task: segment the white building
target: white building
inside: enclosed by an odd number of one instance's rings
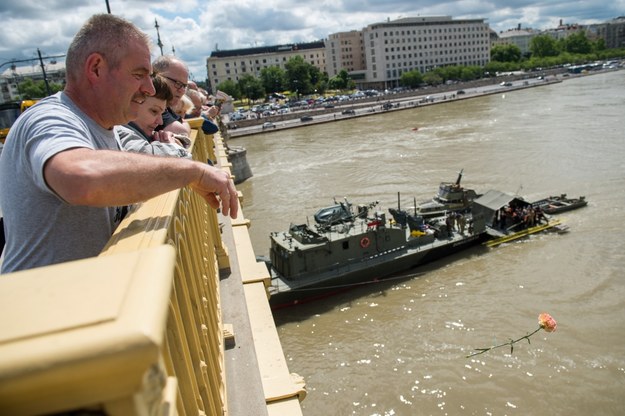
[[[273,66],[283,67],[293,55],[300,55],[307,61],[332,77],[345,69],[360,89],[373,88],[382,89],[397,86],[402,73],[417,69],[423,74],[437,67],[454,65],[485,66],[490,60],[490,29],[484,19],[464,19],[454,20],[450,16],[414,17],[372,24],[360,30],[330,34],[327,40],[303,44],[284,45],[213,52],[207,60],[207,72],[211,89],[227,79],[236,82],[246,73],[259,78],[262,68]]]
[[[19,83],[28,78],[38,81],[43,79],[43,72],[38,60],[34,60],[31,65],[20,66],[12,65],[0,74],[0,103],[15,101],[21,98],[18,89]],[[47,79],[49,83],[53,83],[64,84],[65,80],[65,61],[51,61],[44,64]]]
[[[435,17],[413,17],[372,24],[362,30],[366,63],[365,79],[358,85],[362,88],[388,88],[398,86],[401,75],[405,72],[416,70],[425,73],[437,67],[456,65],[471,66],[485,66],[490,60],[490,29],[483,19],[468,19],[454,20],[449,16],[439,16]]]
[[[497,39],[493,41],[491,46],[500,45],[510,45],[508,44],[516,45],[521,51],[523,55],[530,53],[531,39],[541,34],[541,32],[533,29],[523,29],[517,28],[498,33]]]
[[[272,66],[277,66],[285,70],[285,65],[293,56],[300,56],[308,63],[316,67],[322,72],[326,71],[325,52],[325,41],[316,41],[316,42],[260,47],[222,51],[213,51],[207,61],[207,68],[208,80],[210,89],[214,89],[218,84],[227,80],[237,82],[241,76],[248,74],[259,78],[262,69]]]

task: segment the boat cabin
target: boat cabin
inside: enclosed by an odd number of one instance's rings
[[[537,219],[531,204],[520,197],[516,197],[496,190],[490,190],[478,198],[473,201],[473,211],[474,215],[483,215],[486,224],[495,229],[506,232],[514,230],[517,231],[527,226],[532,226]]]

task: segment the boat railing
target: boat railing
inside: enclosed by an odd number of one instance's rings
[[[0,321],[0,414],[22,415],[86,410],[111,415],[301,415],[300,400],[306,397],[302,379],[289,373],[268,302],[267,287],[271,278],[264,264],[256,262],[248,231],[249,222],[241,212],[235,221],[221,216],[187,187],[146,201],[132,208],[101,254],[97,257],[4,275],[0,281],[0,299],[4,312]],[[200,119],[192,121],[192,152],[194,159],[206,162],[209,158],[223,169],[230,170],[226,147],[219,136],[203,136]]]

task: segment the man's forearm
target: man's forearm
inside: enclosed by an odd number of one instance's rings
[[[166,192],[183,187],[199,179],[202,174],[202,164],[185,159],[177,158],[159,157],[147,155],[103,150],[79,149],[70,149],[54,156],[46,164],[44,172],[47,183],[60,197],[72,204],[94,206],[110,206],[125,205],[143,201]]]

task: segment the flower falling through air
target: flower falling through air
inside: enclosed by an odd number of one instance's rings
[[[548,332],[554,332],[557,327],[557,323],[551,315],[547,313],[541,313],[538,317],[538,321],[539,327],[532,332],[526,335],[515,340],[511,339],[508,342],[493,346],[485,348],[478,348],[474,350],[471,354],[467,355],[467,358],[477,355],[482,354],[493,349],[505,346],[510,346],[510,353],[513,353],[514,344],[520,341],[526,339],[530,344],[530,337],[542,329]]]

